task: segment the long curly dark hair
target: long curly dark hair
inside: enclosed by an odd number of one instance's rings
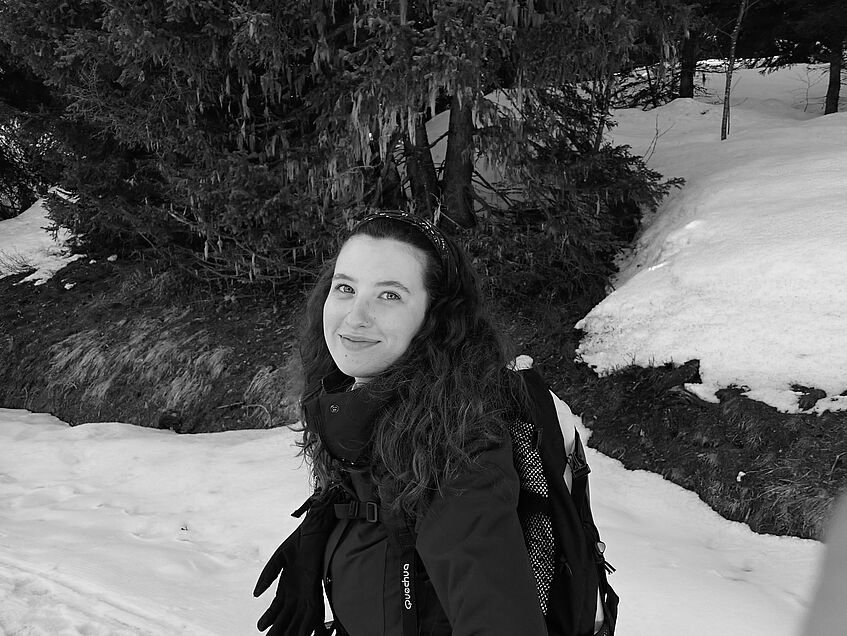
[[[520,375],[506,369],[513,358],[504,338],[497,331],[484,303],[478,278],[462,248],[439,232],[441,250],[419,227],[387,216],[372,219],[356,227],[348,238],[357,235],[396,240],[417,248],[426,254],[424,282],[430,302],[424,322],[405,354],[388,369],[367,383],[362,390],[398,396],[376,421],[370,452],[374,478],[382,493],[391,493],[391,506],[413,516],[423,510],[435,492],[443,492],[444,485],[471,464],[477,452],[502,442],[509,417],[514,417],[518,405],[527,398]],[[305,327],[299,340],[306,390],[337,369],[324,340],[322,310],[330,289],[335,262],[329,262],[307,301]],[[303,452],[311,466],[316,485],[324,487],[339,479],[339,467],[324,449],[319,436],[304,416]]]

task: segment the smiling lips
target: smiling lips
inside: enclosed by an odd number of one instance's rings
[[[359,351],[370,347],[379,343],[379,341],[358,336],[339,334],[340,341],[345,348],[351,351]]]

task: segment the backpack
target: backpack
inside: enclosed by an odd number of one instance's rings
[[[601,540],[592,514],[588,489],[589,468],[578,432],[574,430],[573,448],[569,455],[566,451],[565,440],[551,393],[539,373],[532,368],[521,371],[531,398],[530,422],[517,421],[512,427],[513,454],[521,485],[518,513],[539,590],[539,598],[550,636],[593,635],[596,603],[601,603],[608,635],[614,634],[619,598],[608,582],[607,576],[615,570],[604,558],[605,545]],[[546,482],[547,493],[539,492],[538,482]]]
[[[604,635],[614,635],[619,598],[609,584],[606,576],[615,570],[604,559],[605,544],[601,540],[591,512],[587,479],[590,471],[578,432],[574,430],[573,449],[569,454],[551,393],[540,374],[532,368],[516,371],[522,374],[531,399],[531,411],[510,426],[514,462],[520,483],[518,515],[535,577],[540,604],[550,636],[594,636],[596,604],[601,603],[604,617]],[[404,636],[418,635],[417,606],[415,595],[416,568],[415,537],[412,523],[398,515],[391,515],[374,501],[335,505],[338,518],[361,518],[384,524],[394,552],[400,555],[403,573],[402,582],[404,604],[402,614]]]

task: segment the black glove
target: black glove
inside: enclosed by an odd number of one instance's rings
[[[311,505],[302,523],[277,549],[263,569],[254,590],[254,596],[258,597],[265,592],[275,579],[279,577],[276,595],[269,607],[257,622],[258,631],[272,627],[266,636],[325,636],[330,633],[324,624],[324,607],[322,587],[323,563],[324,551],[329,534],[337,521],[333,508],[334,498],[329,492],[325,497],[318,492],[304,505]]]

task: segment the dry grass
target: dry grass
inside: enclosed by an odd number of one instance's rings
[[[174,268],[157,271],[140,268],[134,270],[122,279],[120,284],[114,296],[126,302],[130,302],[139,297],[144,297],[150,302],[158,304],[166,304],[172,302],[177,305],[185,305],[187,301],[196,295],[196,282],[189,281],[184,272]]]
[[[720,405],[690,400],[673,387],[688,380],[670,366],[652,369],[625,369],[603,378],[587,374],[581,384],[569,388],[589,408],[575,409],[591,413],[591,445],[623,462],[627,467],[651,470],[700,495],[713,508],[727,518],[748,523],[756,531],[821,539],[833,501],[847,484],[847,468],[841,458],[847,457],[847,413],[787,414],[745,397],[741,388],[719,390]]]
[[[0,303],[0,400],[3,405],[51,411],[72,424],[91,421],[114,420],[187,432],[205,432],[289,424],[297,420],[295,393],[285,368],[291,355],[292,318],[298,296],[238,297],[236,301],[222,301],[213,288],[192,278],[181,266],[154,261],[110,263],[101,259],[87,263],[78,262],[65,271],[75,285],[72,291],[56,284],[37,287],[13,285],[15,278],[0,279],[0,295],[8,302]]]
[[[803,481],[796,481],[792,479],[776,483],[765,488],[761,495],[761,505],[754,509],[750,522],[752,528],[759,531],[780,534],[795,534],[806,537],[823,538],[833,501],[833,493]]]
[[[284,423],[298,420],[297,403],[297,396],[299,392],[293,384],[293,375],[290,363],[281,367],[267,366],[261,367],[252,379],[243,396],[244,407],[253,425],[259,428],[277,426]]]
[[[37,269],[25,256],[15,252],[10,253],[0,249],[0,276],[6,276],[25,273]]]
[[[229,347],[213,346],[206,331],[193,329],[186,322],[187,312],[169,311],[156,318],[142,317],[117,321],[104,330],[90,329],[70,336],[49,348],[49,383],[54,392],[80,391],[82,399],[100,406],[114,397],[132,395],[155,411],[183,412],[197,407],[210,399],[215,383],[226,371],[227,361],[232,352]]]

